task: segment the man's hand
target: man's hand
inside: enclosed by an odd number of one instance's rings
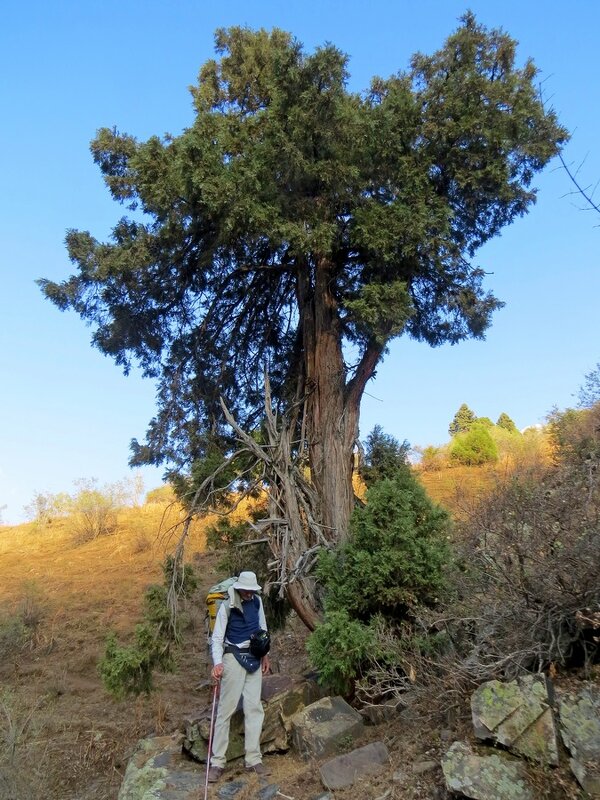
[[[223,674],[224,668],[223,663],[219,663],[214,666],[211,672],[212,677],[215,681],[219,682]]]
[[[261,666],[262,674],[265,675],[269,674],[269,673],[271,669],[270,660],[268,655],[266,655],[262,658],[261,662]]]

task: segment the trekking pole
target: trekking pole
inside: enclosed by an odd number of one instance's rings
[[[219,688],[219,682],[217,679],[214,686],[209,734],[209,738],[207,754],[204,800],[207,800],[208,794],[208,780],[210,765],[210,759],[212,751],[212,745],[214,729],[215,710],[217,697]]]

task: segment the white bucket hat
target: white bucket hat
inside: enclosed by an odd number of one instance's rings
[[[261,590],[261,586],[257,584],[257,579],[255,573],[250,571],[241,572],[237,580],[233,585],[234,589],[246,591],[252,591],[257,592]]]

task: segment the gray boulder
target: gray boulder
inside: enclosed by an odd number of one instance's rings
[[[198,768],[182,757],[181,752],[182,738],[180,734],[170,736],[160,736],[147,738],[139,742],[135,751],[128,764],[118,796],[118,800],[197,800],[202,777],[199,773]]]
[[[375,742],[354,750],[349,753],[337,756],[321,766],[320,771],[321,780],[325,788],[329,790],[337,790],[351,786],[358,778],[377,774],[384,770],[389,763],[389,752],[383,742]]]
[[[600,797],[600,687],[590,685],[575,693],[565,692],[559,695],[560,730],[563,741],[571,756],[570,763],[571,769],[585,792],[592,797]]]
[[[326,697],[313,703],[294,715],[291,720],[292,743],[296,751],[305,759],[313,757],[320,758],[337,754],[353,745],[356,739],[363,734],[364,724],[361,715],[350,706],[340,697]]]
[[[522,763],[501,752],[481,756],[474,753],[465,743],[455,742],[442,760],[442,767],[447,786],[450,791],[459,793],[474,800],[535,800],[535,795],[525,779],[525,768]]]
[[[473,694],[471,700],[472,717],[475,735],[482,740],[491,740],[503,745],[515,753],[543,764],[558,765],[558,753],[556,732],[546,684],[544,676],[530,675],[511,682],[504,683],[494,680],[481,685]]]

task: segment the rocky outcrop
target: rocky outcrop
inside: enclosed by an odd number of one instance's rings
[[[296,713],[315,701],[322,693],[315,681],[302,677],[286,676],[277,674],[263,677],[262,697],[265,714],[261,737],[261,749],[263,753],[284,752],[290,747],[291,720]],[[210,728],[211,708],[207,707],[184,720],[184,731],[183,748],[193,759],[202,763],[206,762]],[[227,760],[232,761],[244,755],[244,720],[241,702],[231,721],[229,747],[227,753]]]
[[[493,681],[483,685],[472,695],[473,731],[482,744],[477,747],[455,741],[440,762],[448,791],[475,800],[533,800],[540,794],[527,779],[536,763],[556,765],[559,753],[556,741],[555,727],[569,752],[571,769],[588,797],[600,799],[600,689],[590,684],[576,691],[559,693],[556,709],[544,681],[538,675],[504,683]],[[320,800],[333,797],[331,793],[382,773],[375,781],[383,788],[378,798],[390,797],[397,790],[413,791],[416,780],[437,791],[430,776],[440,767],[436,748],[426,751],[427,760],[402,759],[402,769],[389,769],[394,760],[381,740],[356,748],[356,741],[366,733],[362,717],[340,697],[314,699],[320,689],[310,681],[276,675],[264,680],[264,699],[266,714],[263,736],[263,750],[295,748],[304,759],[314,759],[325,794],[319,795]],[[182,754],[194,748],[205,759],[211,712],[207,710],[186,724],[185,733],[151,737],[139,743],[128,765],[117,800],[197,800],[205,780],[205,768]],[[211,788],[211,796],[226,800],[242,797],[252,800],[271,800],[279,793],[285,795],[285,785],[248,775],[239,761],[226,776],[231,779]],[[240,711],[232,737],[233,759],[243,754],[243,717]],[[441,731],[440,742],[451,742],[451,731]],[[274,771],[281,776],[289,777],[284,769]],[[316,800],[313,792],[306,800]]]
[[[589,684],[575,692],[558,693],[557,710],[550,701],[547,680],[541,675],[531,675],[510,682],[490,681],[479,687],[472,695],[471,704],[474,734],[480,740],[497,744],[530,761],[553,766],[560,762],[555,730],[558,726],[564,744],[570,754],[570,768],[588,797],[600,798],[600,688]],[[455,742],[442,762],[448,788],[469,797],[494,800],[506,795],[495,794],[491,788],[499,778],[500,762],[488,760],[506,755],[497,750],[474,754],[465,743]],[[526,798],[528,789],[525,776],[518,762],[502,761],[502,781],[509,781],[506,797]],[[513,786],[515,774],[518,778],[518,787]]]
[[[303,758],[321,758],[339,753],[341,749],[347,749],[363,734],[364,724],[362,716],[340,697],[325,697],[295,714],[291,721],[292,742],[295,749]]]
[[[485,683],[473,693],[471,701],[472,717],[475,735],[482,740],[491,740],[504,746],[512,752],[543,764],[558,765],[558,751],[554,721],[549,699],[546,681],[543,675],[530,675],[511,682],[504,683],[495,680]]]
[[[451,790],[474,800],[535,800],[535,796],[526,781],[524,765],[519,761],[503,753],[492,753],[481,755],[474,753],[469,746],[461,742],[455,742],[451,747],[442,761],[442,767],[447,786]]]
[[[566,692],[559,695],[558,701],[560,720],[560,728],[562,739],[571,756],[570,761],[571,769],[585,792],[592,797],[600,797],[600,688],[590,685],[576,693]]]

